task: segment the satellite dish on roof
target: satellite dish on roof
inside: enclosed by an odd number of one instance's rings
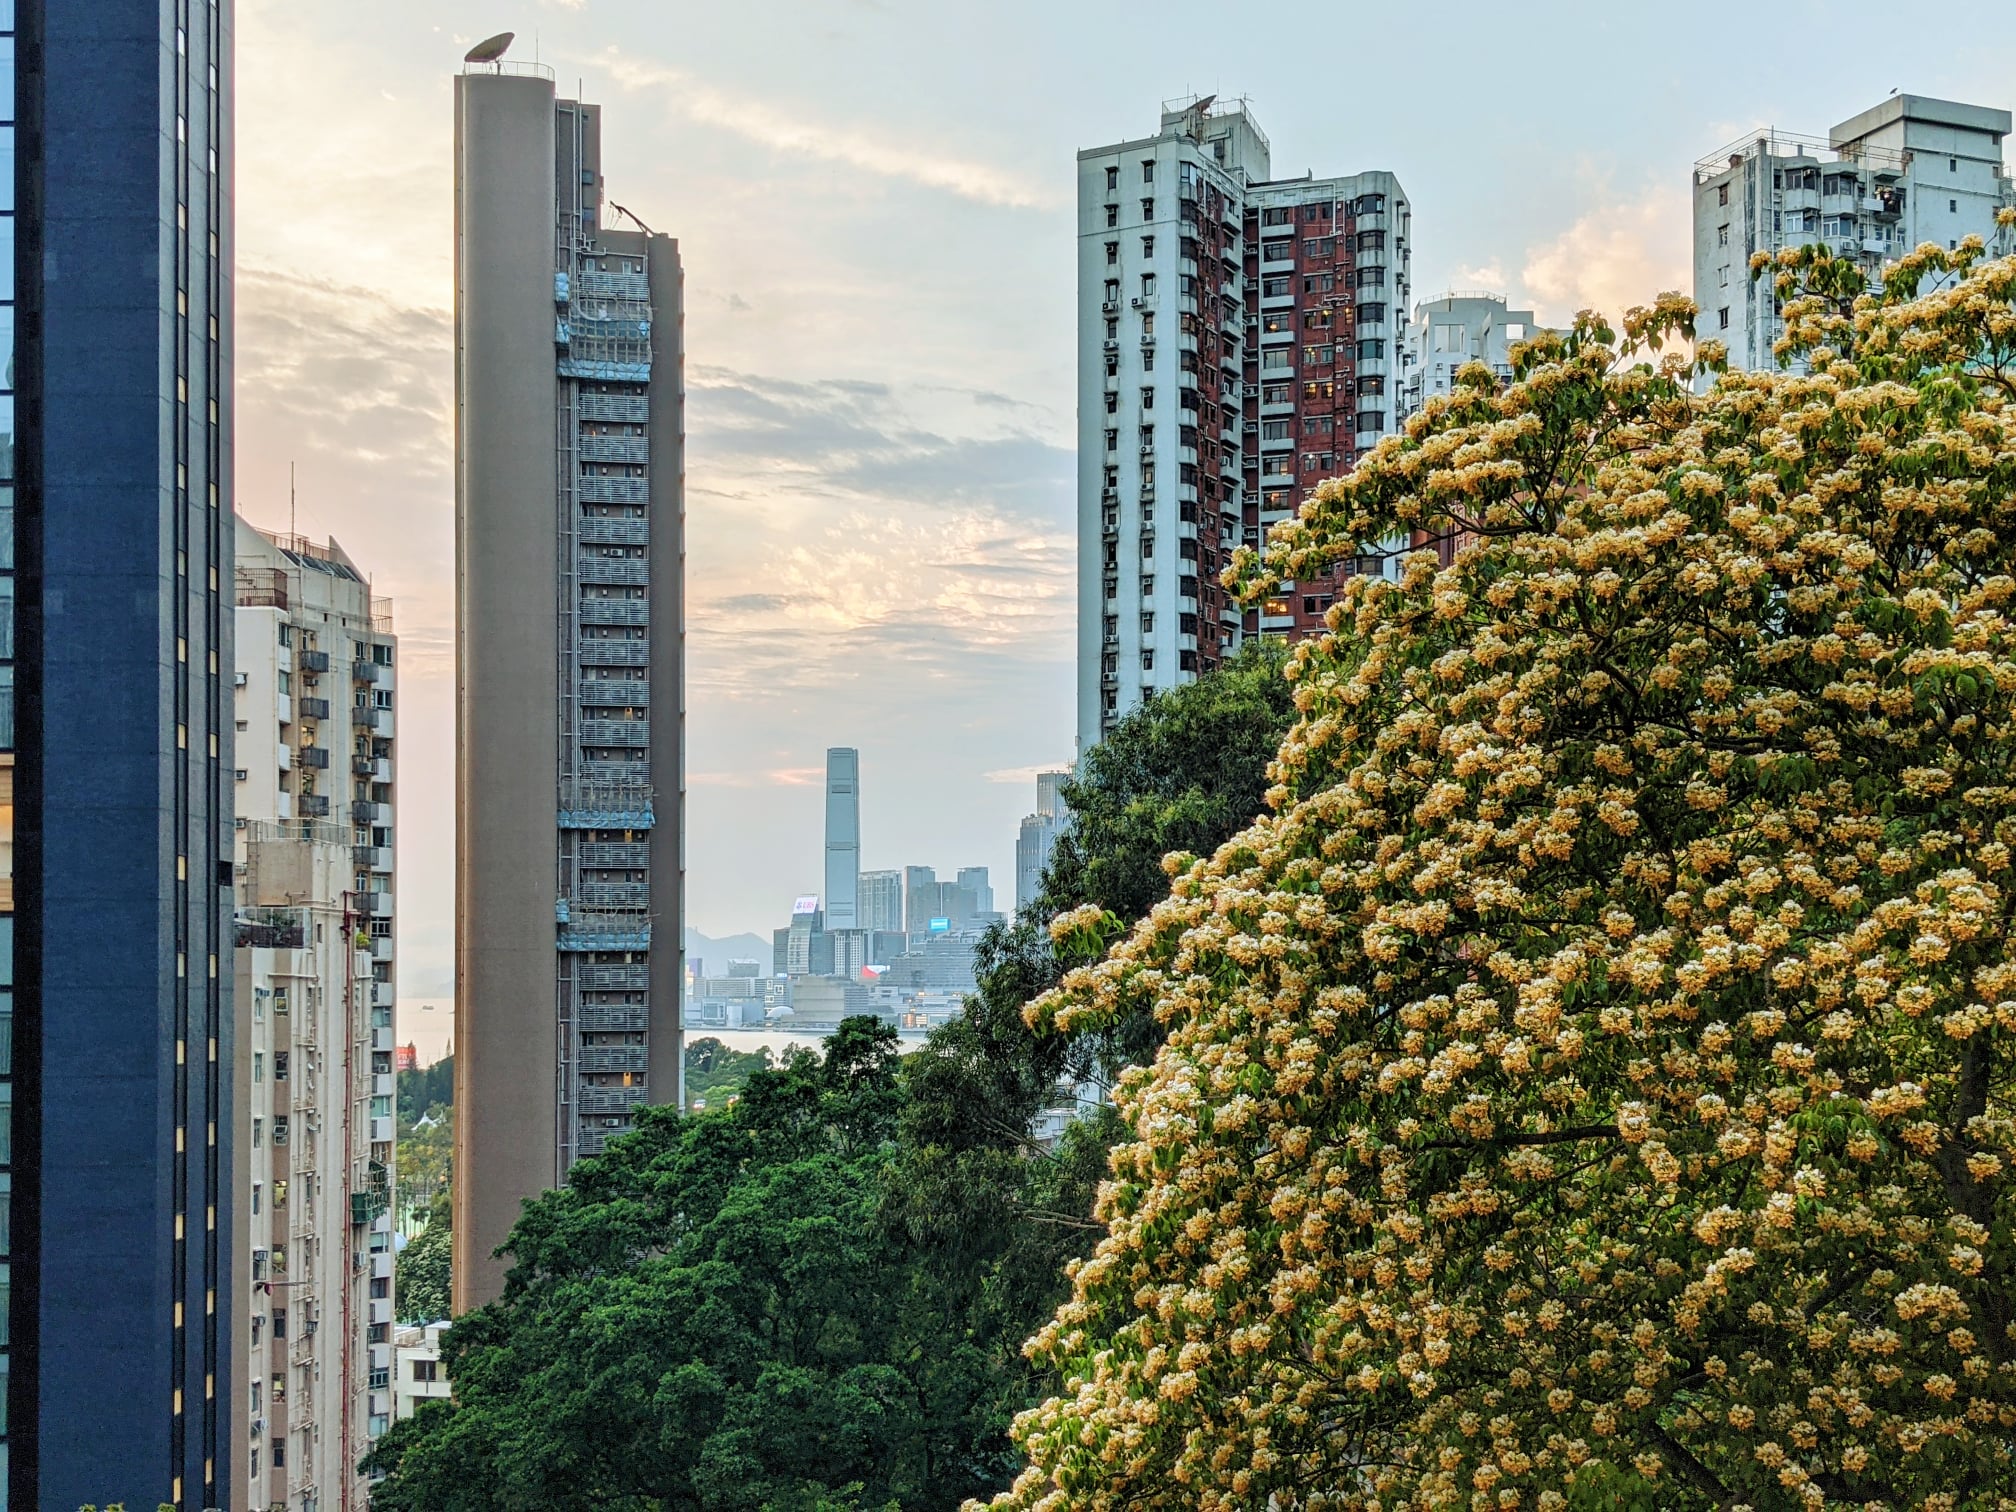
[[[470,49],[465,56],[465,62],[476,63],[493,63],[500,60],[514,40],[515,33],[506,31],[486,39]]]
[[[1207,113],[1210,107],[1215,101],[1215,93],[1205,95],[1199,98],[1192,107],[1193,111],[1201,117]]]

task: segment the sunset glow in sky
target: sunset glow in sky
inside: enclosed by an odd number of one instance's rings
[[[1670,8],[1568,3],[1367,8],[1286,0],[1264,12],[1305,40],[1252,33],[1244,7],[1176,2],[1145,10],[969,0],[484,0],[238,0],[237,505],[255,524],[286,529],[288,464],[299,466],[298,529],[338,539],[397,605],[400,679],[400,1033],[436,1053],[452,991],[453,556],[450,79],[473,41],[508,27],[572,92],[602,104],[608,192],[682,245],[687,281],[688,921],[709,934],[770,930],[820,878],[820,768],[827,745],[861,747],[863,867],[988,865],[1006,907],[1017,821],[1034,806],[1033,772],[1070,760],[1072,743],[1074,152],[1154,131],[1160,101],[1201,91],[1248,95],[1282,174],[1392,168],[1414,203],[1416,296],[1455,287],[1495,289],[1557,321],[1590,303],[1611,312],[1688,282],[1687,178],[1693,161],[1760,123],[1815,135],[1898,89],[2008,108],[2016,98],[2016,12],[1974,11],[1965,48],[1872,5],[1694,5],[1678,31]]]

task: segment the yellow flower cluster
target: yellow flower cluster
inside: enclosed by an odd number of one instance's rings
[[[1628,317],[1622,341],[1594,316],[1519,349],[1510,385],[1472,372],[1236,568],[1248,593],[1321,573],[1396,532],[1465,533],[1453,566],[1418,551],[1398,582],[1356,579],[1291,665],[1301,717],[1279,753],[1271,811],[1212,858],[1177,858],[1170,897],[1127,937],[1031,1008],[1032,1021],[1071,1030],[1149,1007],[1169,1029],[1157,1061],[1124,1077],[1119,1103],[1131,1130],[1098,1202],[1106,1234],[1030,1351],[1064,1386],[1016,1424],[1030,1465],[998,1508],[1559,1509],[1588,1506],[2016,1509],[2015,964],[2009,937],[2016,818],[2016,262],[1983,262],[1975,246],[1914,253],[1877,296],[1823,258],[1777,268],[1800,372],[1719,373],[1719,349],[1684,354],[1693,310],[1675,295]],[[1912,298],[1926,270],[1960,274],[1948,287]]]

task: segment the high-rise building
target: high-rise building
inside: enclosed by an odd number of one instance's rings
[[[1037,773],[1037,811],[1022,820],[1017,838],[1014,907],[1019,912],[1032,906],[1041,891],[1042,877],[1057,842],[1068,822],[1068,811],[1062,797],[1062,785],[1072,775],[1067,769]]]
[[[826,754],[826,792],[824,862],[824,903],[825,927],[830,931],[853,931],[862,928],[859,906],[860,866],[859,751],[851,748],[829,748]]]
[[[938,885],[934,867],[907,866],[903,870],[904,900],[904,914],[903,927],[907,934],[920,934],[926,932],[939,903]]]
[[[904,928],[902,872],[893,870],[866,871],[859,874],[859,895],[860,927],[871,932],[899,932]]]
[[[526,1198],[557,1184],[578,1157],[599,1153],[640,1103],[680,1101],[683,649],[682,276],[677,243],[668,235],[614,226],[620,212],[603,197],[600,107],[557,97],[549,68],[471,61],[455,81],[458,665],[455,1301],[458,1312],[498,1295],[505,1266],[495,1258]]]
[[[1509,310],[1505,296],[1486,292],[1454,291],[1416,305],[1404,342],[1403,414],[1410,415],[1419,410],[1428,398],[1451,391],[1455,374],[1470,362],[1481,362],[1502,379],[1511,378],[1511,346],[1534,336],[1540,329],[1531,310]]]
[[[1231,550],[1290,517],[1319,482],[1346,470],[1393,425],[1399,391],[1396,347],[1409,287],[1411,212],[1397,179],[1387,171],[1272,181],[1269,144],[1246,106],[1206,97],[1163,110],[1157,135],[1079,152],[1079,746],[1082,751],[1146,697],[1216,666],[1249,633],[1300,635],[1318,627],[1335,583],[1292,584],[1255,610],[1242,613],[1217,581]]]
[[[1694,298],[1700,308],[1697,333],[1727,343],[1732,367],[1775,367],[1772,346],[1784,329],[1769,280],[1753,282],[1748,261],[1758,252],[1774,255],[1784,248],[1821,243],[1872,273],[1926,241],[1950,249],[1968,234],[1978,234],[1998,253],[2012,245],[2008,233],[1996,226],[1996,211],[2016,202],[2001,150],[2013,117],[2005,110],[1911,95],[1894,95],[1833,127],[1825,142],[1763,127],[1696,163],[1693,170]]]
[[[0,1207],[8,1288],[7,1411],[0,1437],[10,1507],[48,1509],[109,1502],[194,1509],[248,1504],[232,1433],[243,1359],[235,1337],[243,1218],[234,1199],[231,805],[232,363],[232,1],[175,7],[148,0],[0,4],[0,135],[11,194],[0,209],[3,260],[0,479],[0,742],[13,766],[13,907],[3,914],[10,1055],[0,1063]]]
[[[368,579],[340,547],[261,531],[236,521],[235,652],[237,898],[235,974],[240,1089],[237,1195],[250,1235],[240,1260],[250,1281],[233,1299],[242,1351],[238,1460],[247,1467],[247,1505],[330,1508],[366,1500],[357,1462],[393,1419],[390,1343],[371,1334],[389,1322],[393,1251],[391,1177],[394,1164],[394,873],[396,649],[388,600],[373,598]]]
[[[993,890],[989,878],[988,868],[982,866],[962,868],[957,872],[957,886],[961,891],[970,895],[972,901],[969,910],[969,914],[990,914],[994,912]]]

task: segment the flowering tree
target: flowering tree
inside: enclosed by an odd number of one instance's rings
[[[1129,1129],[1098,1202],[1107,1233],[1031,1351],[1066,1387],[1017,1423],[1030,1464],[1000,1508],[2016,1508],[2016,1124],[2010,1104],[2016,973],[2008,942],[2016,791],[2016,262],[1984,262],[1977,242],[1908,257],[1876,296],[1846,267],[1802,251],[1773,269],[1800,373],[1724,373],[1718,347],[1677,356],[1694,311],[1674,295],[1609,330],[1594,316],[1518,350],[1509,386],[1479,368],[1304,509],[1245,576],[1306,579],[1398,532],[1466,533],[1453,567],[1416,552],[1398,582],[1358,579],[1290,665],[1301,716],[1279,753],[1270,813],[1211,857],[1171,856],[1172,894],[1129,934],[1089,908],[1059,918],[1055,934],[1093,955],[1030,1012],[1060,1030],[1151,1010],[1169,1030],[1153,1066],[1128,1073],[1120,1104]]]

